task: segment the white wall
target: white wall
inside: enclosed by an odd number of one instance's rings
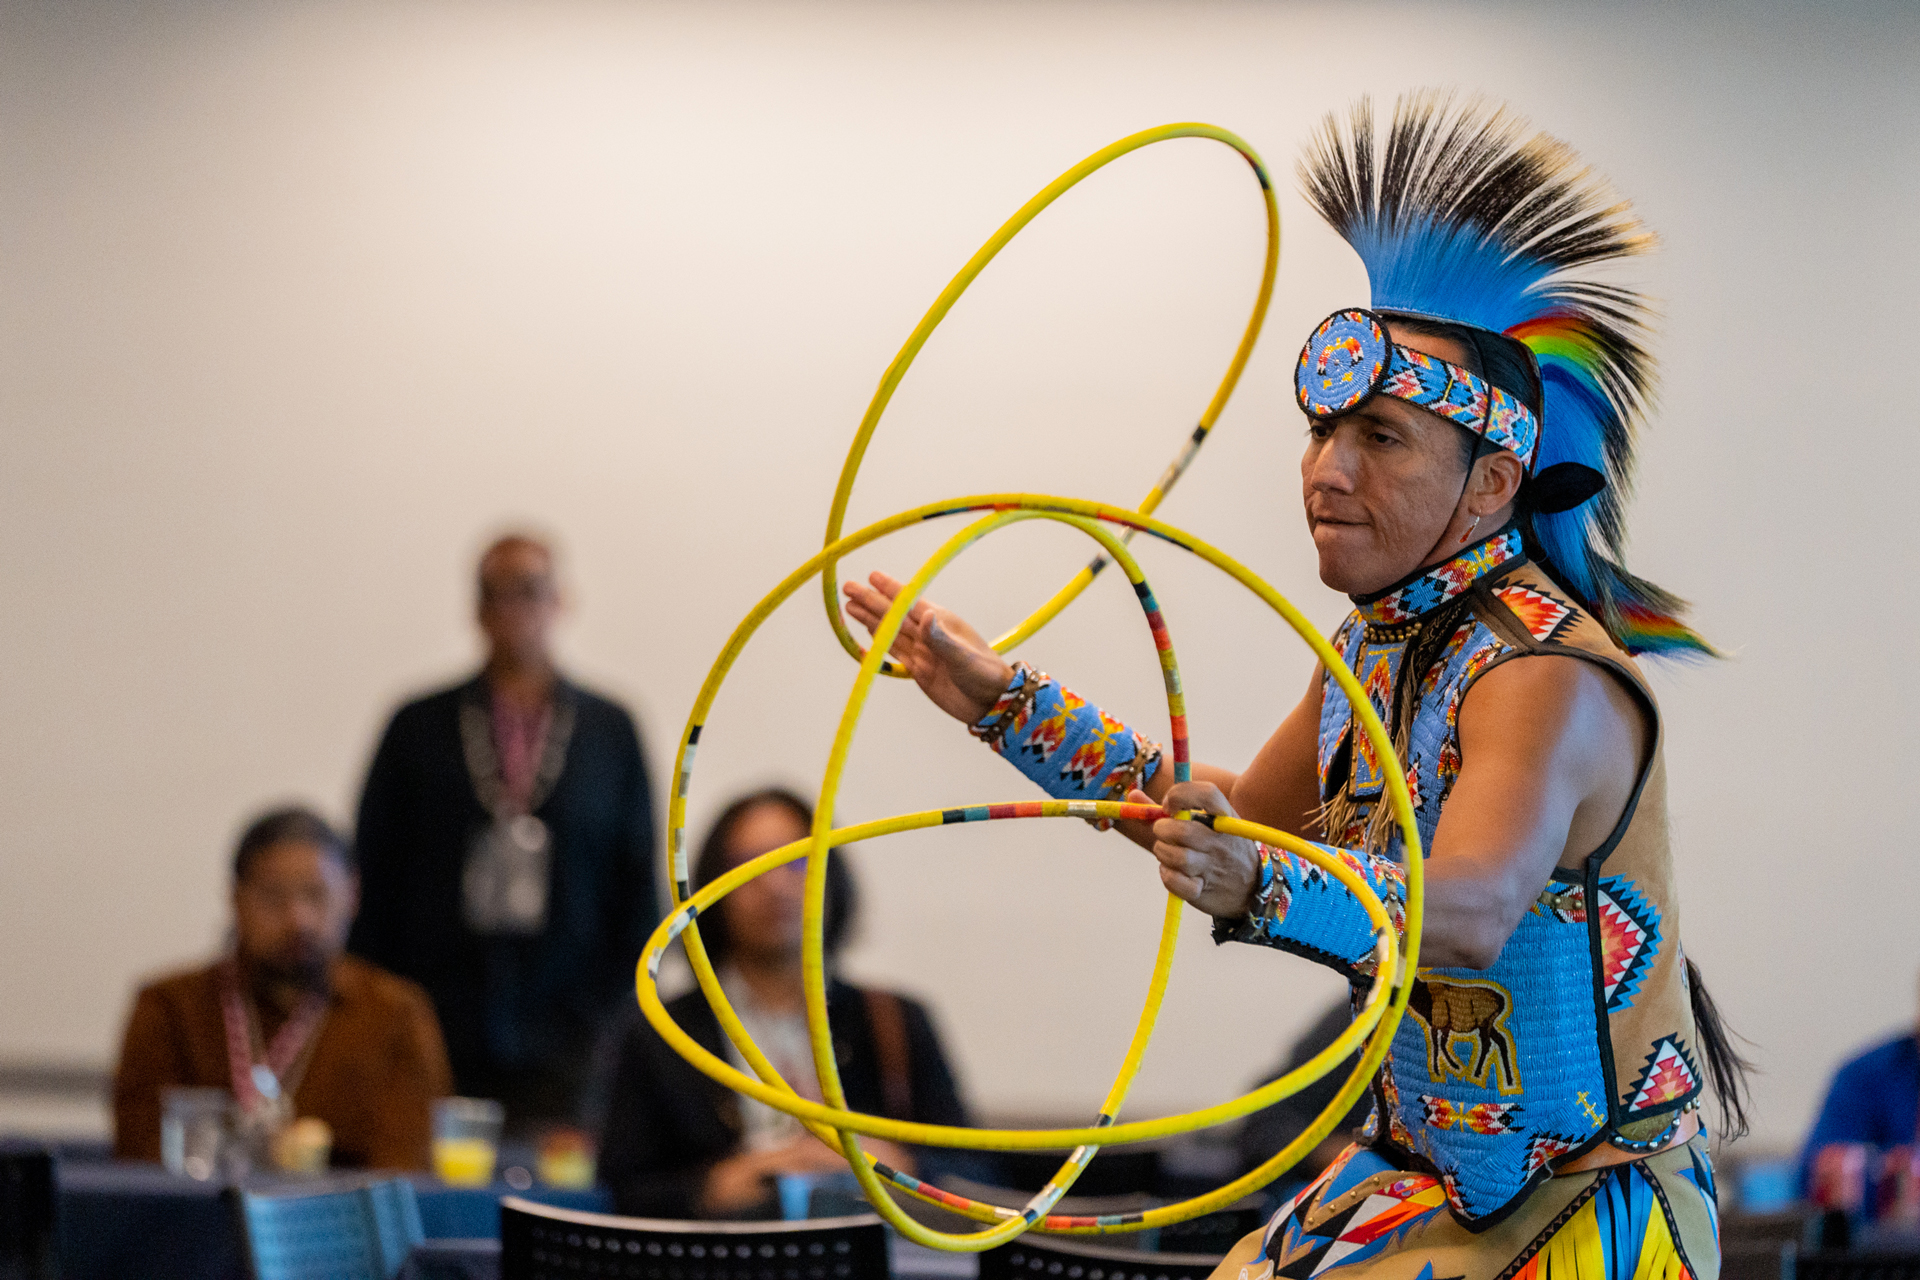
[[[1687,947],[1760,1055],[1759,1135],[1792,1143],[1840,1055],[1911,1017],[1919,948],[1905,783],[1914,737],[1910,510],[1917,457],[1903,308],[1920,284],[1913,241],[1920,22],[1911,6],[695,5],[468,3],[154,4],[104,1],[0,9],[0,1058],[108,1061],[135,977],[206,953],[222,934],[224,860],[239,821],[265,801],[306,796],[348,817],[370,743],[392,702],[471,663],[468,564],[490,529],[524,519],[558,531],[579,605],[565,641],[574,669],[634,703],[662,782],[693,690],[734,620],[817,543],[840,458],[877,376],[950,273],[1017,204],[1078,157],[1131,130],[1173,119],[1210,119],[1244,133],[1284,177],[1312,120],[1358,95],[1438,82],[1501,94],[1609,173],[1665,239],[1636,277],[1664,302],[1665,393],[1634,512],[1636,568],[1685,594],[1734,661],[1663,675]],[[855,523],[945,495],[1014,487],[1137,500],[1205,404],[1253,295],[1261,223],[1253,182],[1225,148],[1183,141],[1128,159],[1069,196],[1003,256],[934,340],[881,430],[853,505]],[[1160,900],[1144,854],[1072,824],[921,833],[860,851],[870,913],[853,965],[933,998],[976,1097],[996,1113],[1095,1106],[1141,997]],[[1286,251],[1275,314],[1238,399],[1165,515],[1240,556],[1331,626],[1344,604],[1315,581],[1297,513],[1288,362],[1312,321],[1364,296],[1361,270],[1285,181]],[[1141,1113],[1228,1097],[1277,1052],[1337,985],[1304,961],[1207,944],[1195,919],[1137,1104]],[[815,781],[850,676],[808,592],[773,624],[721,701],[701,757],[694,825],[750,780]],[[1244,761],[1304,685],[1306,651],[1211,569],[1145,550],[1187,668],[1199,753]],[[1021,795],[1021,783],[897,684],[875,695],[841,808],[846,819]],[[1161,725],[1150,644],[1118,579],[1108,579],[1029,651],[1084,691],[1148,726]],[[1065,531],[1022,526],[954,568],[937,595],[998,629],[1043,597],[1086,553]],[[911,568],[944,528],[861,555],[854,567]]]

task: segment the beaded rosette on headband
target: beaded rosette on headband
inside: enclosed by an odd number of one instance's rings
[[[1630,653],[1711,654],[1713,650],[1679,619],[1686,603],[1624,568],[1625,494],[1631,485],[1635,439],[1654,380],[1653,360],[1643,346],[1649,309],[1638,294],[1611,283],[1574,277],[1575,270],[1637,254],[1652,242],[1629,208],[1561,142],[1528,129],[1502,109],[1427,92],[1401,98],[1383,138],[1377,136],[1371,105],[1363,98],[1345,122],[1329,115],[1299,167],[1308,200],[1359,255],[1369,275],[1371,308],[1337,311],[1310,337],[1295,376],[1301,408],[1317,419],[1351,411],[1371,395],[1391,395],[1437,413],[1518,456],[1529,467],[1520,506],[1529,548]],[[1540,398],[1390,342],[1381,313],[1468,328],[1538,369]]]
[[[1391,342],[1384,319],[1365,309],[1336,311],[1318,327],[1302,349],[1295,376],[1297,400],[1309,417],[1326,418],[1353,411],[1379,393],[1419,406],[1518,456],[1523,465],[1530,465],[1539,439],[1539,426],[1531,409],[1518,397],[1457,365]]]

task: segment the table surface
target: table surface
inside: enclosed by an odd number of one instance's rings
[[[135,1275],[157,1280],[240,1280],[247,1275],[238,1223],[218,1181],[201,1182],[175,1175],[154,1164],[111,1162],[61,1162],[57,1164],[59,1251],[65,1280],[116,1280]],[[605,1213],[611,1209],[605,1189],[569,1190],[539,1187],[521,1191],[502,1182],[481,1188],[452,1188],[427,1175],[412,1176],[426,1237],[499,1237],[499,1197],[515,1195],[564,1208]],[[249,1189],[295,1188],[298,1182],[262,1176],[244,1182]]]
[[[200,1182],[171,1174],[155,1164],[62,1162],[57,1167],[62,1274],[69,1280],[142,1276],[157,1280],[244,1280],[246,1272],[238,1226],[219,1182]],[[610,1212],[608,1194],[601,1188],[574,1191],[539,1187],[521,1191],[501,1182],[485,1188],[453,1188],[427,1176],[410,1176],[418,1197],[426,1242],[416,1249],[402,1275],[410,1280],[497,1280],[499,1269],[499,1197],[512,1194],[560,1207],[596,1212]],[[971,1280],[979,1274],[976,1255],[938,1252],[895,1237],[890,1240],[892,1271],[901,1280]],[[260,1177],[243,1184],[255,1188],[298,1186],[289,1180]]]

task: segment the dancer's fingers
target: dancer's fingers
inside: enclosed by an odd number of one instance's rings
[[[892,603],[892,599],[878,591],[854,581],[843,583],[847,612],[871,634],[877,629]],[[911,613],[908,625],[903,625],[901,634],[911,639]]]
[[[1160,871],[1160,878],[1167,891],[1189,903],[1194,903],[1204,891],[1204,885],[1202,881],[1162,864]]]
[[[1205,874],[1209,860],[1209,852],[1186,843],[1161,837],[1156,839],[1152,852],[1163,867],[1178,874],[1192,878]]]
[[[848,611],[853,614],[864,624],[871,626],[886,609],[888,601],[876,591],[866,585],[854,580],[849,580],[843,583],[842,589],[847,601]]]
[[[1218,786],[1210,782],[1190,781],[1172,784],[1162,804],[1169,811],[1196,811],[1212,815],[1237,816],[1232,806]]]

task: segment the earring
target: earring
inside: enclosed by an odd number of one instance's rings
[[[1466,531],[1461,536],[1460,541],[1463,545],[1469,540],[1483,517],[1476,515]]]

